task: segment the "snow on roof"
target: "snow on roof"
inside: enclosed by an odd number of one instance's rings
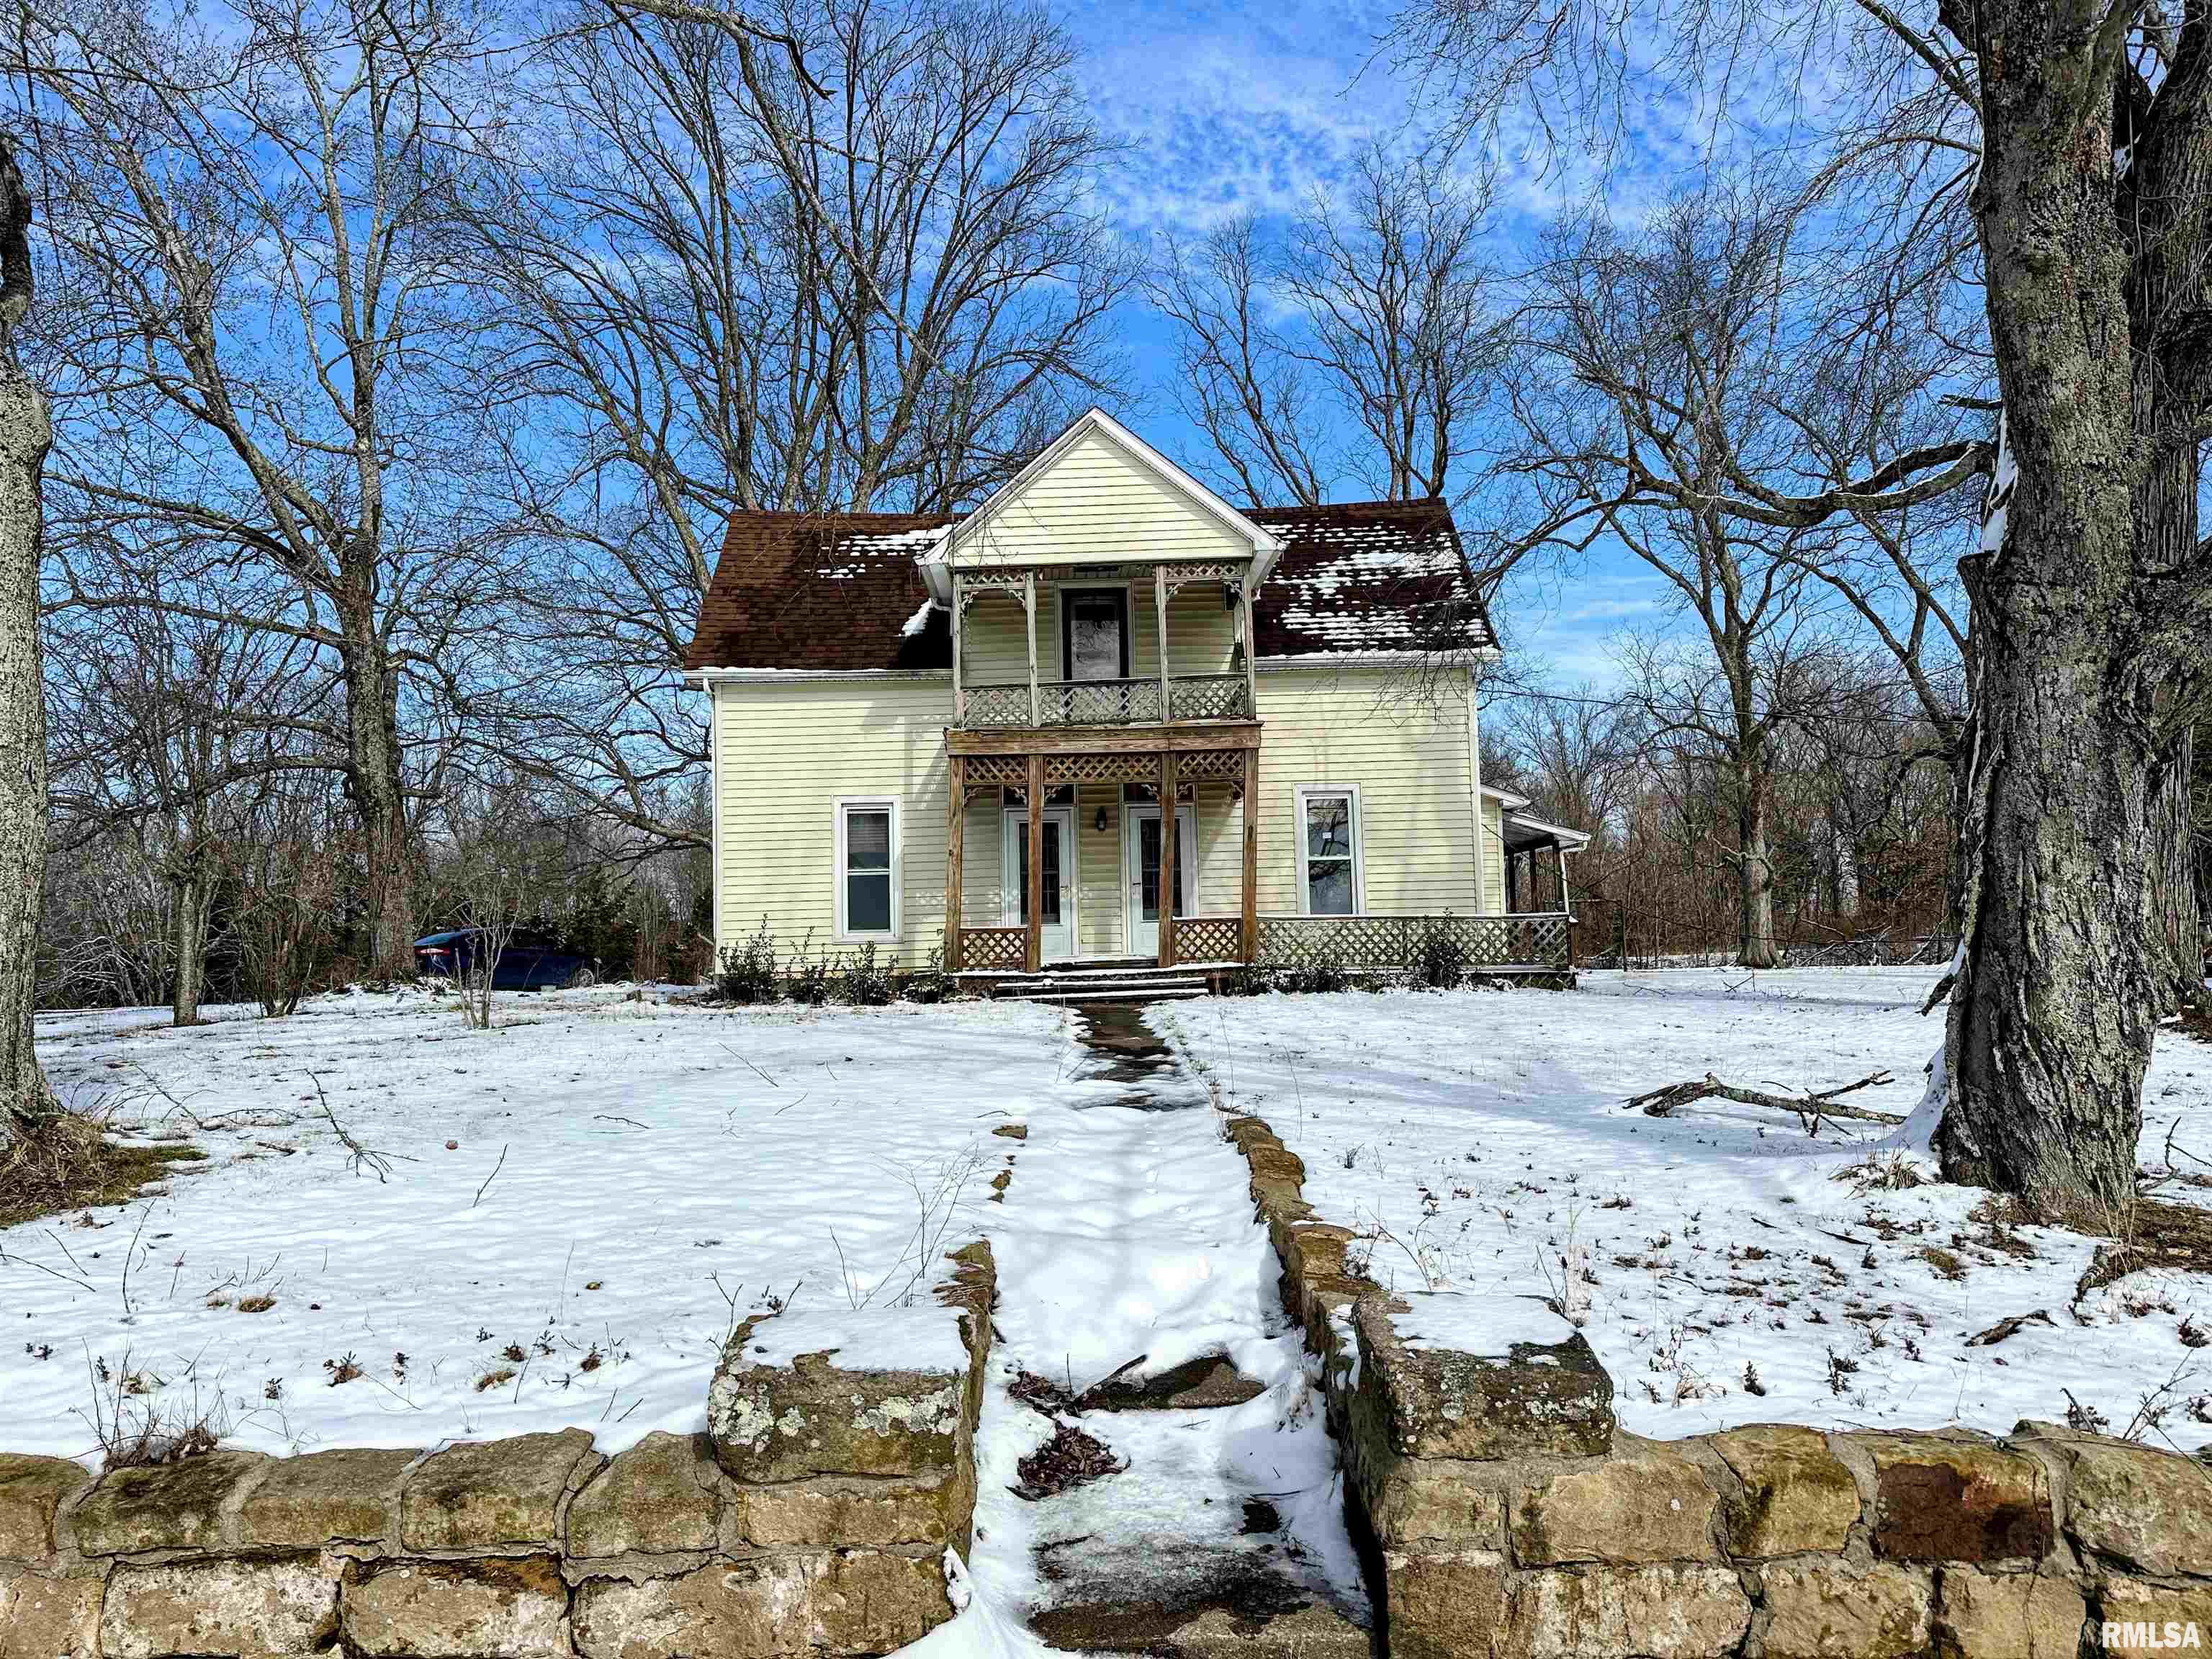
[[[1251,518],[1282,538],[1285,549],[1270,578],[1255,592],[1255,626],[1262,657],[1339,656],[1358,653],[1468,650],[1495,646],[1495,636],[1477,593],[1447,503],[1430,501],[1352,503],[1255,509]]]

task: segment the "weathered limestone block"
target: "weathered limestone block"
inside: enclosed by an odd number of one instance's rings
[[[1360,1354],[1358,1394],[1352,1410],[1354,1434],[1382,1437],[1401,1455],[1486,1459],[1537,1453],[1576,1456],[1600,1456],[1610,1449],[1613,1428],[1613,1383],[1579,1332],[1557,1320],[1558,1341],[1505,1341],[1492,1354],[1408,1345],[1394,1324],[1394,1302],[1379,1292],[1362,1298],[1354,1315]],[[1534,1327],[1534,1316],[1522,1316],[1523,1327]]]
[[[576,1650],[587,1659],[677,1659],[678,1656],[713,1654],[719,1659],[753,1659],[800,1651],[805,1644],[805,1571],[801,1558],[788,1556],[715,1563],[685,1575],[633,1583],[612,1579],[587,1579],[576,1591],[574,1618]]]
[[[2101,1593],[2103,1621],[2110,1623],[2154,1625],[2161,1631],[2168,1623],[2197,1626],[2199,1642],[2212,1642],[2212,1585],[2197,1584],[2185,1589],[2163,1586],[2117,1575],[2105,1583]],[[2130,1645],[2139,1650],[2148,1644],[2139,1639]]]
[[[1770,1564],[1764,1571],[1764,1603],[1771,1617],[1760,1650],[1765,1659],[1902,1659],[1923,1653],[1931,1638],[1931,1590],[1925,1573],[1880,1562],[1863,1566],[1838,1559],[1808,1559]]]
[[[1346,1253],[1358,1236],[1349,1228],[1322,1222],[1310,1222],[1285,1227],[1275,1244],[1285,1270],[1299,1275],[1325,1278],[1346,1275]]]
[[[1625,1439],[1614,1454],[1578,1465],[1525,1475],[1511,1498],[1511,1535],[1514,1557],[1522,1565],[1550,1565],[1586,1561],[1636,1564],[1674,1560],[1718,1560],[1712,1524],[1720,1500],[1698,1466],[1671,1446]]]
[[[2203,1465],[2177,1455],[2109,1441],[2087,1439],[2069,1443],[2068,1528],[2083,1549],[2153,1576],[2194,1575],[2212,1577],[2212,1481]]]
[[[567,1518],[568,1553],[580,1558],[607,1558],[634,1552],[657,1554],[709,1551],[718,1543],[720,1477],[705,1437],[655,1432],[611,1460],[572,1501]]]
[[[1490,1654],[1490,1639],[1505,1626],[1513,1572],[1505,1557],[1495,1550],[1427,1548],[1386,1551],[1383,1556],[1389,1650],[1393,1659],[1463,1659],[1464,1656]]]
[[[63,1503],[93,1480],[79,1464],[64,1459],[0,1454],[0,1559],[33,1564],[46,1559],[56,1553],[55,1517]]]
[[[717,1659],[764,1659],[817,1651],[841,1655],[887,1653],[917,1638],[952,1615],[936,1559],[866,1549],[811,1555],[764,1556],[716,1564],[679,1577],[632,1583],[611,1579],[587,1580],[576,1592],[575,1646],[585,1659],[677,1659],[677,1656],[712,1655]]]
[[[1308,1174],[1302,1160],[1277,1139],[1261,1140],[1255,1137],[1242,1148],[1253,1179],[1289,1183],[1302,1188]]]
[[[1502,1551],[1510,1473],[1495,1463],[1393,1457],[1357,1469],[1362,1507],[1379,1542],[1387,1548],[1434,1542],[1457,1550]]]
[[[910,1370],[843,1370],[829,1353],[799,1353],[790,1366],[750,1364],[744,1351],[749,1333],[742,1328],[727,1348],[709,1388],[708,1420],[716,1456],[724,1469],[744,1481],[783,1483],[817,1474],[921,1475],[951,1470],[957,1459],[972,1365],[962,1372]]]
[[[2049,1481],[2039,1462],[1982,1441],[1931,1435],[1856,1437],[1873,1458],[1878,1476],[1874,1542],[1878,1553],[1896,1559],[1918,1561],[1948,1560],[1979,1564],[2004,1560],[2039,1561],[2050,1553],[2054,1540]]]
[[[845,1550],[823,1557],[808,1570],[809,1644],[838,1654],[885,1654],[915,1640],[953,1615],[939,1557],[933,1553],[916,1557],[886,1551]]]
[[[1279,1224],[1286,1225],[1311,1219],[1316,1212],[1303,1200],[1301,1182],[1281,1176],[1264,1176],[1255,1173],[1247,1186],[1258,1213],[1273,1227]]]
[[[270,1460],[254,1453],[218,1450],[168,1464],[121,1469],[105,1475],[71,1514],[70,1529],[78,1550],[90,1555],[122,1554],[167,1548],[211,1548],[222,1544],[225,1513],[246,1481],[258,1476]]]
[[[168,1659],[168,1656],[224,1654],[260,1656],[307,1654],[328,1644],[336,1632],[338,1583],[314,1556],[278,1560],[218,1559],[155,1565],[119,1564],[109,1581],[100,1632],[104,1659]]]
[[[973,1495],[955,1475],[918,1480],[819,1475],[808,1480],[775,1486],[732,1485],[730,1490],[730,1544],[736,1547],[809,1546],[823,1547],[927,1544],[944,1547],[973,1509]]]
[[[340,1624],[349,1650],[393,1659],[567,1659],[571,1653],[567,1590],[555,1559],[538,1557],[475,1561],[410,1561],[378,1565],[344,1587]]]
[[[574,1429],[486,1442],[458,1443],[428,1458],[407,1480],[400,1502],[403,1546],[410,1551],[556,1550],[561,1547],[561,1504],[573,1486],[598,1466],[589,1432]]]
[[[392,1532],[404,1473],[420,1453],[404,1449],[343,1449],[276,1460],[239,1507],[238,1541],[247,1547],[314,1550],[333,1542],[382,1543]]]
[[[1233,1614],[1221,1607],[1210,1608],[1176,1626],[1165,1638],[1164,1648],[1182,1659],[1368,1659],[1373,1650],[1372,1635],[1325,1605],[1313,1603],[1290,1612],[1271,1615]]]
[[[2076,1659],[2087,1611],[2082,1596],[2069,1580],[2045,1571],[1991,1576],[1969,1566],[1951,1566],[1942,1571],[1940,1623],[1948,1638],[1944,1651],[1954,1659]]]
[[[98,1577],[52,1577],[0,1567],[0,1659],[94,1659],[99,1652],[99,1635],[105,1579]]]
[[[1493,1650],[1497,1659],[1617,1659],[1627,1654],[1644,1659],[1719,1659],[1735,1651],[1750,1626],[1753,1605],[1733,1572],[1720,1566],[1683,1565],[1547,1570],[1521,1574],[1512,1586],[1508,1623]]]
[[[1742,1497],[1727,1505],[1726,1522],[1731,1551],[1739,1558],[1764,1558],[1806,1552],[1839,1551],[1861,1513],[1861,1496],[1850,1472],[1830,1450],[1824,1437],[1808,1428],[1759,1424],[1712,1436],[1711,1444],[1744,1485]]]

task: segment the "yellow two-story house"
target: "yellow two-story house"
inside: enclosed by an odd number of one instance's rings
[[[843,952],[867,944],[906,968],[940,958],[951,972],[1070,995],[1103,982],[1189,985],[1231,964],[1401,969],[1441,933],[1473,967],[1558,973],[1572,965],[1570,914],[1518,912],[1516,878],[1540,855],[1565,860],[1587,837],[1525,816],[1526,800],[1482,785],[1477,690],[1498,649],[1447,506],[1438,500],[1242,509],[1231,506],[1110,417],[1091,410],[978,509],[963,515],[746,514],[732,519],[685,667],[711,702],[715,936],[719,952],[766,927],[781,954]]]

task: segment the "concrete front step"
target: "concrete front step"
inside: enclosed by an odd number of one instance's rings
[[[1055,1004],[1108,1003],[1127,1003],[1204,997],[1209,994],[1202,985],[1190,988],[1165,988],[1132,986],[1108,987],[1081,990],[1024,991],[1000,988],[995,996]]]

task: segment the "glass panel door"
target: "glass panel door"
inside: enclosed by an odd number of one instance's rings
[[[1047,808],[1042,823],[1044,851],[1042,886],[1041,956],[1048,962],[1073,956],[1073,891],[1072,883],[1073,813],[1069,808]],[[1001,914],[1006,925],[1025,925],[1028,920],[1029,870],[1028,818],[1025,809],[1007,809],[1002,815],[1003,874],[1006,891]]]
[[[1157,805],[1132,805],[1126,808],[1125,872],[1127,886],[1127,930],[1128,954],[1141,956],[1158,954],[1160,908],[1161,814]],[[1190,914],[1188,899],[1194,883],[1194,808],[1183,805],[1177,811],[1178,836],[1173,911],[1178,916]]]

